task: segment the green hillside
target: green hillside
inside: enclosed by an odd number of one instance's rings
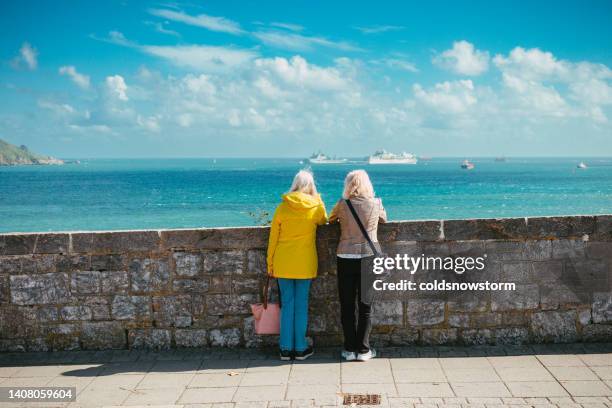
[[[40,155],[30,152],[27,147],[23,145],[18,147],[0,139],[0,165],[8,166],[9,165],[37,165],[60,164],[64,164],[64,161],[48,156]]]

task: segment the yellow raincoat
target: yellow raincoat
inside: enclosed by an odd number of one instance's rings
[[[313,196],[300,192],[292,192],[283,195],[281,204],[277,208],[274,214],[271,226],[267,256],[267,264],[268,272],[276,278],[301,279],[310,279],[316,277],[318,262],[315,242],[317,226],[327,223],[327,216],[324,204],[319,196]]]

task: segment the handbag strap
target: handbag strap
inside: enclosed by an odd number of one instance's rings
[[[268,301],[268,295],[269,289],[270,277],[268,274],[266,277],[265,285],[264,283],[263,300],[263,305],[264,309],[267,309]]]
[[[372,250],[374,255],[379,255],[379,251],[378,250],[374,245],[359,217],[357,213],[350,200],[346,199],[345,201],[355,220],[364,237]]]

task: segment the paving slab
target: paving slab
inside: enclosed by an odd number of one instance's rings
[[[460,397],[485,397],[489,398],[496,397],[512,397],[510,392],[503,382],[451,382],[451,386],[456,395]],[[501,400],[487,401],[494,405],[501,405]],[[479,403],[484,404],[484,402],[476,402],[470,401],[470,404],[474,404]]]
[[[505,383],[513,396],[518,397],[560,397],[569,395],[567,391],[556,381],[522,381],[520,382],[507,382]]]
[[[612,389],[605,384],[604,382],[600,381],[561,381],[561,385],[573,396],[612,396]]]

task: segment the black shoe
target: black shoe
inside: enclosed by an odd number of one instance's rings
[[[283,361],[290,361],[292,357],[292,351],[282,350],[280,352],[280,360]]]
[[[307,349],[301,352],[295,352],[295,359],[301,361],[305,360],[314,354],[314,351],[312,347],[308,347]]]

